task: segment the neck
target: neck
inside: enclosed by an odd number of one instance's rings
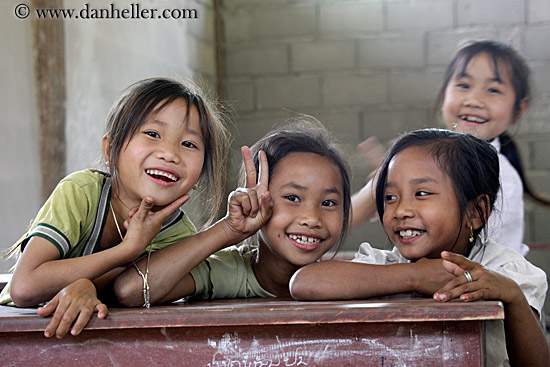
[[[290,263],[279,255],[275,254],[266,246],[260,241],[257,255],[253,265],[254,273],[261,287],[265,290],[279,297],[291,297],[289,290],[289,283],[292,276],[300,267]]]

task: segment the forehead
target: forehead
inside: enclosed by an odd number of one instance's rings
[[[322,184],[328,186],[335,186],[341,190],[343,186],[340,170],[334,161],[326,157],[314,153],[306,152],[293,152],[281,159],[273,169],[270,184],[284,184],[287,182],[301,181],[304,183],[308,183]]]
[[[465,55],[458,61],[456,69],[454,73],[455,78],[464,76],[466,74],[470,75],[474,72],[485,75],[487,79],[495,79],[504,82],[510,81],[510,70],[511,66],[509,62],[503,59],[487,53],[482,52],[471,56],[469,55]]]
[[[428,147],[409,147],[396,154],[391,160],[388,167],[388,183],[392,183],[404,181],[409,181],[419,179],[430,179],[437,182],[447,181],[448,176],[442,169],[435,157],[431,153]]]

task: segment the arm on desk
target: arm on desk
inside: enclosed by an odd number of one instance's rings
[[[430,295],[449,281],[451,277],[442,266],[442,259],[422,259],[415,263],[405,264],[377,265],[343,261],[324,261],[307,265],[296,272],[290,282],[290,290],[293,297],[298,300],[329,300],[362,299],[404,293],[417,292],[423,294]]]

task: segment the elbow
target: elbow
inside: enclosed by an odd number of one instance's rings
[[[18,307],[31,307],[36,305],[47,300],[36,299],[36,292],[27,284],[21,284],[18,282],[13,282],[13,280],[10,286],[10,297],[14,304]]]
[[[308,282],[305,280],[306,274],[301,274],[303,269],[303,268],[297,271],[292,277],[289,283],[289,291],[292,297],[296,300],[301,301],[306,300],[310,300],[314,299],[314,295],[312,289],[308,286]]]
[[[137,286],[130,283],[132,282],[125,282],[117,278],[114,282],[113,287],[113,291],[115,300],[120,306],[129,307],[138,307],[143,305],[143,294],[141,286]]]

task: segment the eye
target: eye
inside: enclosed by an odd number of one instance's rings
[[[501,91],[499,89],[495,88],[489,88],[488,91],[489,93],[494,94],[501,94]]]
[[[470,87],[468,83],[457,83],[456,86],[457,88],[464,89],[469,89],[469,87]]]
[[[386,202],[389,202],[397,199],[397,195],[387,194],[384,198]]]
[[[300,201],[300,200],[297,196],[293,195],[286,195],[288,196],[284,196],[284,198],[292,202],[296,202],[296,203]]]
[[[425,191],[420,191],[416,192],[415,196],[423,197],[426,196],[432,195],[432,193]]]
[[[337,202],[333,200],[325,200],[322,202],[322,206],[328,207],[332,207],[337,205]]]
[[[146,131],[143,133],[153,138],[158,138],[156,139],[160,138],[160,136],[157,132],[153,131]]]
[[[184,141],[183,143],[182,141],[182,146],[186,147],[187,148],[197,148],[197,146],[193,143],[189,141]]]

